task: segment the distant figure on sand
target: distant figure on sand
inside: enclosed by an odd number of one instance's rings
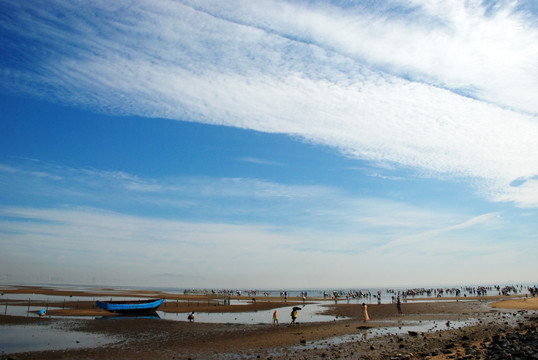
[[[297,310],[293,309],[290,315],[291,315],[292,320],[290,324],[291,325],[295,325],[296,320],[297,316]]]
[[[188,315],[188,318],[189,322],[194,322],[195,318],[194,315],[194,311],[192,312]]]
[[[397,298],[397,306],[398,314],[403,314],[402,308],[401,307],[401,303],[399,295]]]
[[[367,309],[367,305],[364,303],[362,303],[362,306],[364,310],[364,321],[368,321],[370,320]]]
[[[279,326],[278,317],[278,310],[274,310],[273,314],[272,325],[275,326]]]

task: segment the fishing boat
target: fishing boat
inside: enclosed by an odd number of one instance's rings
[[[121,301],[96,301],[96,307],[112,312],[124,314],[143,313],[148,313],[155,312],[159,306],[163,303],[165,299],[164,298],[160,299],[133,300]]]

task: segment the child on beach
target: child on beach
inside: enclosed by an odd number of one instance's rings
[[[275,310],[273,313],[273,318],[272,325],[275,326],[279,326],[278,317],[278,310]]]
[[[195,318],[194,315],[194,311],[192,312],[188,315],[188,318],[189,322],[194,322]]]
[[[291,315],[292,320],[290,324],[290,325],[294,325],[297,323],[295,323],[297,316],[297,310],[293,309],[290,315]]]

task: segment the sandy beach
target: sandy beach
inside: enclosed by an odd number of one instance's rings
[[[487,345],[497,336],[510,332],[535,332],[537,325],[538,298],[495,296],[471,298],[434,298],[407,302],[402,305],[403,314],[398,314],[395,304],[368,304],[369,321],[364,321],[364,310],[360,304],[343,301],[324,301],[324,314],[334,317],[334,321],[314,322],[301,322],[301,313],[295,326],[289,326],[289,314],[280,312],[280,326],[271,326],[271,317],[264,323],[246,324],[186,322],[186,314],[191,311],[202,312],[254,312],[303,304],[302,299],[259,296],[253,297],[241,296],[245,302],[238,305],[223,305],[218,295],[186,295],[136,291],[130,291],[123,296],[142,297],[165,297],[168,301],[159,310],[167,314],[184,314],[185,322],[164,319],[114,318],[104,321],[97,321],[115,315],[96,308],[93,301],[65,301],[61,303],[31,304],[38,306],[63,307],[48,311],[48,316],[41,318],[37,316],[0,316],[0,325],[18,327],[35,325],[63,329],[72,333],[83,333],[113,337],[115,341],[105,345],[82,348],[1,354],[1,359],[178,359],[334,359],[357,359],[416,358],[443,359],[463,357],[482,359]],[[77,292],[33,287],[18,287],[2,289],[2,306],[15,306],[19,300],[7,300],[11,294],[39,294],[69,297],[80,296],[104,298],[117,295],[117,290],[107,289]]]

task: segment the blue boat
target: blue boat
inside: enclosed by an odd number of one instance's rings
[[[96,301],[96,306],[105,310],[112,312],[125,314],[142,313],[148,313],[155,312],[157,309],[165,300],[164,298],[160,299],[135,300],[119,301]]]

